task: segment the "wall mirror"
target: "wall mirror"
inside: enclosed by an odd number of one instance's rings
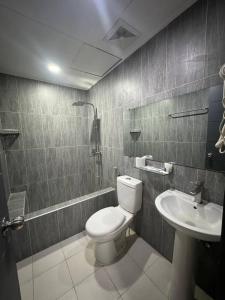
[[[176,164],[203,169],[210,169],[220,171],[225,171],[225,154],[219,154],[218,150],[214,146],[219,136],[219,125],[223,114],[222,99],[222,85],[220,85],[167,99],[125,111],[123,117],[124,139],[124,155],[132,157],[147,155],[152,155],[154,161],[165,162],[175,162]]]

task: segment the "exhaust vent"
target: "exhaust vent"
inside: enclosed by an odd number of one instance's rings
[[[121,19],[119,19],[113,26],[111,29],[104,38],[103,40],[108,42],[120,48],[124,49],[131,45],[140,35],[140,33],[135,29],[131,26]]]
[[[116,32],[108,39],[110,40],[114,40],[118,39],[129,38],[136,37],[136,35],[125,28],[121,26],[120,26]]]

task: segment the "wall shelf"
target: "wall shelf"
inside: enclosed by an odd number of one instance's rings
[[[17,129],[0,129],[0,136],[16,135],[20,134],[19,133],[19,130]]]
[[[137,133],[137,134],[141,133],[141,130],[139,129],[131,129],[130,131],[131,135],[133,133]]]
[[[25,212],[26,195],[26,191],[22,191],[24,192],[10,193],[8,201],[8,205],[9,215],[10,219],[13,219],[19,216],[23,216],[24,218]]]
[[[170,172],[165,171],[162,169],[151,166],[145,166],[143,167],[135,167],[135,168],[145,171],[153,173],[158,174],[165,176],[166,175],[168,175],[172,172],[168,173]]]

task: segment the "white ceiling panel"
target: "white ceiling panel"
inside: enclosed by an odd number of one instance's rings
[[[81,70],[88,73],[93,74],[97,76],[102,76],[110,69],[121,60],[117,57],[101,50],[86,44],[83,44],[79,52],[76,56],[72,64],[73,69]]]
[[[81,0],[0,0],[0,72],[65,85],[77,87],[83,89],[88,89],[114,68],[116,64],[130,55],[194,2],[195,0]],[[132,28],[139,34],[134,38],[121,41],[115,40],[109,42],[106,38],[120,20],[127,24],[128,28]],[[48,63],[55,63],[61,67],[62,72],[56,75],[49,72],[46,67]]]
[[[101,40],[117,19],[120,14],[121,14],[131,1],[132,0],[18,0],[0,0],[1,3],[25,15],[40,21],[65,33],[88,43]]]

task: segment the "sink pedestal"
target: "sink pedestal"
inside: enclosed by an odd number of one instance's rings
[[[172,271],[172,280],[170,294],[170,300],[194,300],[195,278],[196,253],[196,240],[184,234],[180,231],[176,230],[173,256]]]

